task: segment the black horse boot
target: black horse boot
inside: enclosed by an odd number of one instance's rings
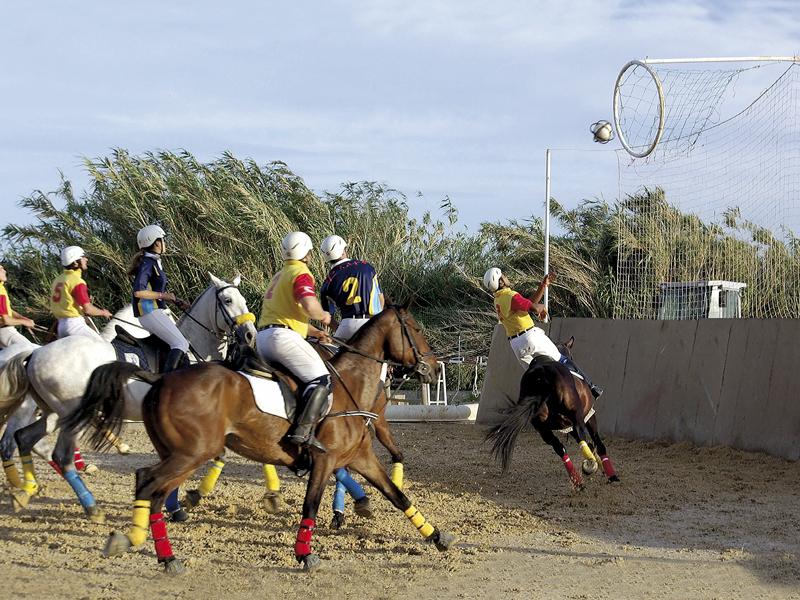
[[[163,373],[167,373],[184,367],[189,366],[188,355],[179,349],[174,348],[169,351],[165,360],[164,365]]]
[[[592,394],[595,399],[599,398],[603,393],[602,388],[596,386],[572,359],[566,356],[562,355],[560,362],[583,379],[590,389]]]
[[[326,447],[315,437],[314,433],[316,426],[321,419],[321,414],[326,405],[329,393],[329,389],[327,384],[319,384],[311,388],[307,388],[303,395],[307,397],[303,411],[296,424],[293,433],[287,437],[289,442],[298,445],[313,448],[321,452],[327,452]]]

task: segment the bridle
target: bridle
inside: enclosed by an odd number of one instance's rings
[[[221,293],[230,288],[239,288],[231,283],[220,288],[215,288],[215,298],[214,325],[215,329],[212,329],[199,321],[190,314],[191,309],[183,313],[183,315],[193,321],[202,328],[213,335],[221,342],[230,343],[234,338],[234,329],[248,322],[255,322],[255,318],[254,314],[249,312],[233,317],[229,313],[221,297]],[[227,329],[220,328],[219,319],[219,313],[221,313]],[[192,306],[197,303],[202,296],[201,295]]]
[[[411,368],[413,373],[421,378],[431,377],[432,373],[432,369],[430,365],[424,361],[425,356],[435,356],[434,351],[422,352],[410,332],[406,317],[396,305],[389,305],[388,308],[393,309],[396,313],[401,326],[404,348],[407,340],[413,352],[415,363],[411,365],[389,359],[382,358],[368,354],[343,341],[336,339],[336,343],[344,350],[386,365],[403,368]]]

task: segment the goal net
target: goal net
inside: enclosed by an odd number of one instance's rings
[[[618,248],[615,314],[616,318],[694,318],[724,316],[794,318],[800,316],[800,143],[800,65],[794,62],[749,63],[651,64],[635,61],[624,67],[615,85],[614,104],[615,127],[624,149],[617,151],[619,178]],[[719,311],[708,315],[709,306]]]

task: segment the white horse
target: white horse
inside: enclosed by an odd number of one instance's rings
[[[92,372],[99,366],[116,360],[116,351],[110,343],[81,336],[69,336],[28,352],[24,351],[10,358],[0,370],[0,424],[8,413],[19,406],[28,392],[33,394],[46,416],[53,414],[63,418],[78,406]],[[228,283],[209,273],[211,284],[178,321],[178,327],[190,343],[194,356],[200,360],[218,360],[224,358],[230,337],[236,328],[247,343],[253,343],[255,338],[255,320],[238,288],[240,276]],[[92,520],[101,520],[105,517],[97,507],[93,497],[75,469],[71,459],[75,440],[67,440],[60,434],[53,457],[75,492],[84,509]],[[126,388],[125,420],[141,421],[141,402],[150,386],[142,381],[131,381]],[[23,458],[25,481],[21,490],[11,490],[16,511],[25,507],[38,489],[32,465]],[[44,424],[39,426],[42,437],[55,426],[55,418],[41,420]],[[107,338],[115,323],[109,323],[103,331]],[[21,457],[30,452],[30,448],[20,448]],[[133,333],[135,326],[127,330],[136,337],[141,337],[143,333]],[[130,323],[134,323],[130,313]]]
[[[10,485],[19,488],[23,487],[13,456],[17,447],[14,435],[17,431],[30,425],[36,421],[37,405],[32,395],[26,394],[24,401],[8,419],[5,430],[0,441],[0,456],[3,461],[3,468]],[[117,335],[116,327],[120,327],[133,338],[142,339],[149,335],[133,314],[132,306],[127,304],[113,316],[100,332],[101,337],[110,343]],[[0,350],[0,368],[10,358],[27,350],[31,351],[42,346],[35,344],[19,343]],[[45,435],[34,444],[32,451],[46,461],[50,461],[53,448]],[[126,454],[130,451],[129,446],[114,436],[111,441],[119,453]],[[96,471],[96,467],[87,464],[84,471],[88,473]],[[56,412],[51,419],[55,422]]]

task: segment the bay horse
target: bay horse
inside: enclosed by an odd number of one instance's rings
[[[372,424],[376,438],[389,453],[392,461],[391,481],[402,490],[404,482],[404,455],[394,439],[385,416],[385,411],[388,401],[385,387],[381,385],[373,411],[379,416]],[[196,507],[213,492],[226,463],[224,452],[217,456],[206,470],[197,487],[186,492],[181,504],[187,511]],[[280,489],[280,481],[273,465],[263,465],[265,484],[267,488],[261,501],[262,505],[267,512],[274,514],[280,512],[283,501]],[[337,347],[321,342],[315,338],[308,338],[310,343],[325,362],[329,362],[346,343]],[[355,511],[358,516],[368,517],[372,515],[368,496],[355,501]],[[345,522],[343,513],[335,512],[330,526],[335,529],[341,528]],[[342,344],[341,340],[336,340],[336,344]],[[169,511],[169,498],[166,506]]]
[[[518,434],[530,424],[535,428],[545,442],[550,445],[562,460],[574,488],[583,489],[583,480],[575,468],[563,444],[556,435],[557,431],[568,430],[578,443],[583,457],[582,470],[587,476],[595,472],[600,462],[609,483],[618,482],[619,478],[598,431],[596,416],[593,411],[593,396],[590,389],[583,379],[576,375],[563,364],[544,356],[536,356],[521,378],[519,399],[516,404],[503,410],[504,421],[490,429],[485,440],[493,442],[492,454],[500,460],[503,473],[507,472]],[[574,343],[574,336],[567,341],[557,345],[560,352],[571,359],[571,349]]]
[[[328,449],[324,452],[301,450],[284,439],[292,424],[288,420],[261,412],[256,406],[250,383],[241,375],[222,364],[206,363],[163,375],[149,390],[142,407],[146,430],[161,459],[158,464],[137,470],[132,525],[127,535],[112,532],[104,552],[107,556],[120,554],[146,541],[148,526],[154,540],[157,558],[168,573],[179,573],[185,568],[172,552],[161,510],[166,494],[182,483],[195,469],[227,447],[246,458],[264,464],[284,465],[290,468],[307,467],[310,473],[294,550],[295,557],[306,572],[318,568],[322,561],[312,550],[312,538],[319,506],[326,483],[335,469],[346,466],[362,475],[410,520],[427,541],[434,543],[439,551],[447,551],[455,538],[431,525],[389,477],[374,452],[368,422],[377,418],[375,412],[382,363],[413,369],[421,381],[430,382],[439,365],[419,327],[406,308],[392,305],[369,321],[352,339],[347,350],[331,360],[333,401],[329,415],[319,424],[316,436]],[[99,367],[92,376],[80,407],[67,420],[72,428],[88,425],[117,431],[122,421],[118,405],[124,393],[124,382],[136,371],[129,365],[117,363]],[[100,447],[108,443],[98,432],[90,440]]]

